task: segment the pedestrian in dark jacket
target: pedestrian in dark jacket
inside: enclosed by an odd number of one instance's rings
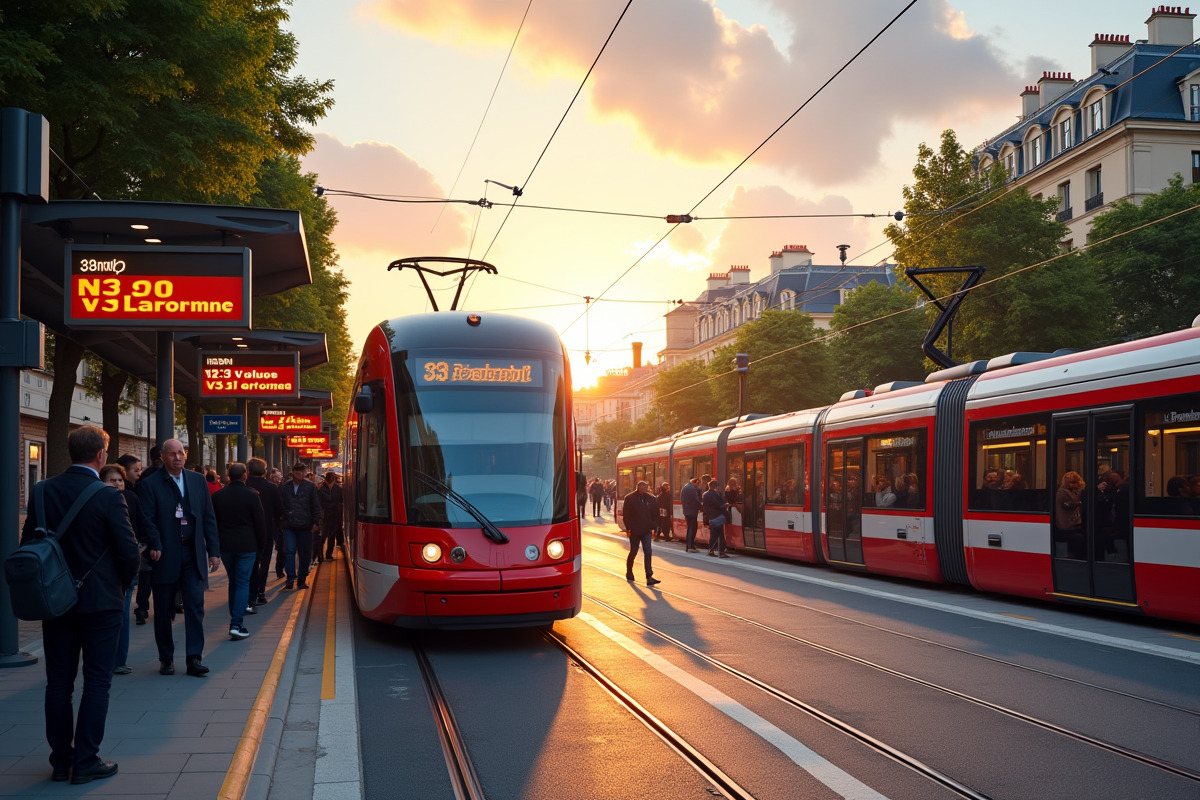
[[[315,485],[306,479],[308,465],[299,461],[292,468],[292,480],[283,484],[280,488],[285,546],[285,569],[288,579],[283,589],[291,590],[294,586],[301,589],[308,588],[306,581],[309,572],[313,534],[322,519],[320,503]]]
[[[321,533],[325,548],[324,559],[332,561],[335,545],[342,545],[343,507],[343,493],[339,481],[339,477],[336,472],[330,471],[325,474],[323,483],[318,487],[318,495],[322,509]],[[316,552],[320,561],[320,551]]]
[[[634,580],[633,567],[639,548],[644,548],[644,566],[647,585],[654,585],[661,582],[653,577],[652,560],[652,544],[653,532],[657,524],[657,499],[650,493],[647,481],[639,481],[636,490],[624,498],[622,509],[622,524],[630,537],[630,550],[627,560],[626,580]]]
[[[69,433],[68,449],[73,464],[66,471],[43,482],[45,520],[39,520],[32,492],[21,540],[30,540],[39,525],[61,534],[60,544],[73,578],[83,581],[78,590],[78,603],[66,614],[42,623],[43,657],[47,680],[44,699],[47,740],[51,750],[52,780],[81,784],[117,774],[117,763],[99,758],[99,747],[103,739],[125,595],[138,571],[138,549],[122,493],[111,487],[103,488],[85,504],[67,530],[56,529],[77,496],[89,485],[99,480],[99,470],[106,460],[109,435],[96,426],[83,426]],[[83,688],[77,718],[71,700],[82,655]]]
[[[267,529],[262,505],[257,492],[246,484],[247,469],[245,464],[233,461],[227,467],[228,483],[211,496],[219,534],[221,557],[228,575],[228,598],[230,614],[229,636],[233,640],[246,639],[250,635],[243,623],[245,613],[255,613],[249,602],[251,574],[258,554],[267,542]]]
[[[682,510],[686,523],[685,546],[685,552],[697,552],[694,546],[698,525],[698,516],[702,506],[702,494],[700,488],[700,478],[693,477],[682,487],[680,499]]]
[[[278,576],[283,576],[283,544],[281,531],[282,503],[279,487],[266,477],[268,469],[265,461],[259,458],[251,458],[247,463],[248,476],[247,485],[259,493],[259,498],[263,509],[267,533],[267,539],[259,553],[251,577],[249,606],[266,605],[265,590],[270,569],[272,549],[276,548],[279,552],[277,559]]]
[[[657,495],[658,509],[658,526],[659,538],[673,539],[672,525],[673,507],[673,498],[669,482],[665,482],[660,485]]]
[[[603,482],[596,477],[591,484],[589,491],[590,498],[592,502],[593,517],[600,518],[600,507],[605,495],[605,488]]]
[[[724,534],[727,507],[725,498],[719,490],[719,482],[713,479],[709,484],[709,488],[702,498],[703,509],[706,521],[710,530],[710,546],[707,555],[728,558]]]

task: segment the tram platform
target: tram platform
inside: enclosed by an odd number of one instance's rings
[[[266,605],[244,618],[251,637],[237,642],[228,637],[227,578],[223,570],[213,575],[205,599],[205,664],[211,671],[204,677],[187,676],[183,665],[184,635],[182,614],[175,619],[176,675],[160,676],[152,620],[130,630],[129,674],[113,676],[106,730],[100,756],[118,762],[120,772],[111,778],[80,785],[51,781],[43,713],[45,678],[40,623],[19,623],[19,650],[38,657],[36,665],[0,669],[0,798],[108,797],[180,800],[306,798],[333,800],[361,797],[350,629],[351,606],[341,551],[336,558],[312,569],[307,590],[284,591],[284,581],[269,577]],[[77,707],[83,680],[79,677],[74,698]]]

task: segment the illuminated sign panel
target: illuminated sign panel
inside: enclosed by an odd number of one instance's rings
[[[322,420],[319,412],[303,409],[261,408],[259,414],[259,432],[266,434],[305,433],[319,433],[322,428]]]
[[[442,387],[465,386],[475,387],[486,386],[515,386],[539,389],[542,385],[542,365],[540,361],[507,359],[499,360],[483,359],[464,361],[451,358],[441,359],[436,358],[410,358],[409,369],[419,386]]]
[[[256,399],[296,398],[299,394],[299,354],[294,351],[236,351],[202,352],[199,357],[200,397],[232,397]]]
[[[286,440],[286,446],[292,448],[317,449],[330,449],[330,438],[329,434],[304,434],[288,436]]]
[[[299,452],[301,458],[312,459],[332,459],[337,457],[337,451],[332,449],[301,449]]]
[[[153,327],[180,330],[212,328],[250,329],[250,252],[249,248],[91,245],[70,244],[65,247],[65,321],[69,327]]]

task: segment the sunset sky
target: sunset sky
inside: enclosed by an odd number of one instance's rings
[[[317,144],[304,163],[325,188],[398,198],[490,199],[491,210],[465,204],[408,204],[331,195],[340,220],[334,237],[350,287],[349,327],[357,348],[377,321],[429,309],[416,273],[385,271],[396,258],[429,255],[487,258],[500,272],[470,282],[465,308],[536,317],[556,327],[570,351],[575,384],[589,385],[604,371],[630,365],[630,342],[641,340],[651,361],[664,344],[663,318],[673,300],[694,300],[709,273],[747,264],[753,281],[765,276],[771,251],[805,243],[823,265],[837,263],[837,244],[850,244],[847,266],[876,264],[892,254],[882,231],[901,202],[921,141],[935,146],[943,129],[954,128],[965,147],[973,147],[1017,121],[1021,91],[1048,70],[1070,72],[1076,80],[1090,75],[1090,43],[1097,32],[1144,38],[1152,4],[1115,0],[920,0],[729,179],[722,180],[909,3],[904,0],[634,0],[617,26],[627,0],[294,0],[289,27],[300,39],[300,73],[311,79],[333,79],[336,105],[315,131]],[[699,217],[876,214],[879,218],[706,219],[672,229],[662,217],[690,212]],[[615,24],[616,30],[573,106],[572,99]],[[485,180],[525,188],[508,221],[512,192]],[[438,302],[448,308],[455,287],[447,278]]]

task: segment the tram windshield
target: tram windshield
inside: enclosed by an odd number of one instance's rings
[[[568,518],[568,486],[571,452],[567,439],[565,374],[562,365],[537,357],[513,357],[514,353],[460,353],[440,351],[411,351],[396,355],[397,397],[405,491],[409,523],[434,527],[463,528],[480,526],[477,513],[498,526],[532,526],[564,521]],[[456,502],[436,485],[440,483],[467,502]]]

